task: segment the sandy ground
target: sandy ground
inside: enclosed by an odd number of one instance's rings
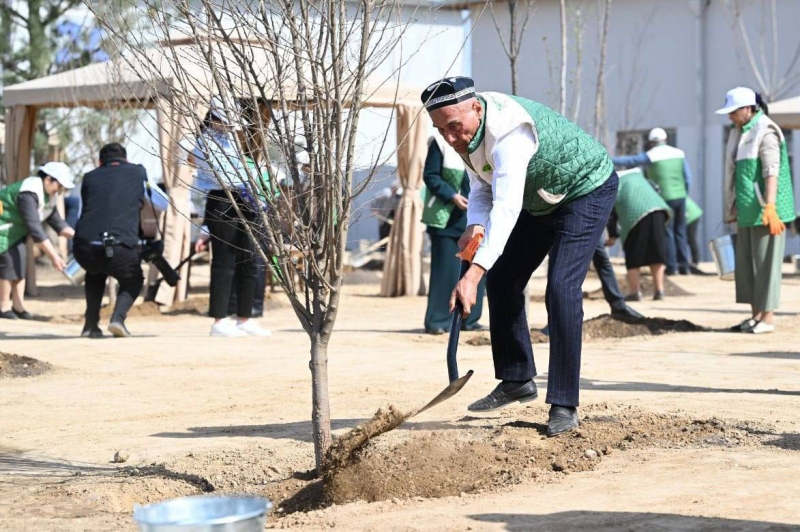
[[[133,506],[202,491],[195,474],[221,491],[267,493],[280,500],[293,474],[313,468],[313,448],[310,442],[310,384],[307,337],[279,295],[261,322],[275,333],[270,339],[209,339],[210,319],[196,314],[130,317],[131,339],[79,339],[82,292],[42,269],[42,298],[29,300],[29,310],[50,321],[3,321],[0,325],[0,351],[47,361],[54,369],[40,376],[0,379],[0,530],[136,530],[130,514]],[[595,341],[583,345],[582,405],[609,405],[615,413],[631,406],[653,415],[672,414],[685,420],[719,418],[750,433],[742,445],[641,445],[607,455],[588,471],[534,475],[497,487],[441,498],[417,497],[343,504],[288,516],[273,512],[267,526],[281,528],[367,530],[635,530],[777,530],[800,529],[800,316],[800,278],[787,274],[775,334],[757,336],[714,331]],[[337,434],[352,428],[389,403],[408,410],[425,403],[446,385],[445,338],[422,334],[425,298],[388,299],[377,297],[377,283],[347,284],[329,354],[333,426]],[[459,366],[476,372],[462,393],[378,439],[375,446],[389,446],[433,432],[458,436],[511,423],[536,441],[547,413],[541,402],[478,418],[466,416],[466,406],[495,386],[490,347],[460,346]],[[672,277],[679,286],[693,295],[634,304],[645,315],[689,320],[712,329],[723,329],[745,318],[745,307],[734,304],[734,284],[711,277]],[[540,392],[546,387],[548,345],[536,345]],[[193,299],[203,297],[206,267],[195,267]],[[543,303],[531,302],[531,326],[542,326],[546,320]],[[586,319],[608,312],[604,301],[585,301]],[[118,449],[131,455],[124,465],[111,462]],[[592,277],[583,287],[591,292],[600,284]],[[533,283],[534,292],[544,292],[542,280]]]

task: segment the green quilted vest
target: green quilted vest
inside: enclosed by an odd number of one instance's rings
[[[513,100],[524,110],[532,121],[539,141],[538,151],[530,160],[527,167],[527,178],[522,207],[534,215],[548,215],[560,206],[594,191],[609,178],[613,170],[613,165],[606,149],[596,140],[576,125],[545,105],[520,97],[485,93],[480,96],[485,112],[481,127],[469,147],[470,158],[483,142],[485,122],[491,119],[490,114],[499,111],[499,105],[503,105],[507,99]],[[492,165],[488,163],[479,169],[481,174],[491,177]]]
[[[447,225],[455,205],[452,201],[444,202],[426,188],[423,193],[424,205],[421,222],[428,226],[439,229],[444,229]],[[441,141],[439,145],[443,158],[443,164],[441,170],[441,178],[457,192],[460,191],[465,176],[465,172],[461,158],[450,146]],[[433,136],[429,141],[429,144],[437,141]]]
[[[636,168],[619,173],[619,185],[615,207],[620,227],[620,237],[624,243],[632,228],[648,215],[657,211],[665,211],[671,218],[672,212],[665,200],[645,178],[640,169]]]
[[[0,253],[6,252],[9,248],[27,235],[27,228],[17,206],[16,201],[24,182],[24,180],[10,185],[0,190],[0,201],[3,206],[3,212],[0,216]]]
[[[762,171],[762,165],[758,154],[758,150],[764,135],[771,130],[777,132],[781,141],[780,150],[780,166],[776,202],[777,215],[785,223],[791,223],[795,218],[794,198],[785,138],[780,128],[760,111],[743,127],[736,158],[735,175],[736,205],[738,214],[738,226],[743,227],[763,226],[762,219],[763,209],[755,189],[757,187],[766,202],[766,189]]]
[[[691,197],[687,196],[686,199],[686,213],[687,225],[692,223],[698,220],[702,217],[703,213],[702,209]]]
[[[646,176],[652,181],[659,186],[661,195],[667,201],[682,199],[687,196],[684,172],[685,155],[683,151],[665,144],[661,144],[649,150],[647,154],[651,163],[645,170]]]

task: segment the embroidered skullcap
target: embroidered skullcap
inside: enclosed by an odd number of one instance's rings
[[[475,91],[473,78],[457,76],[442,79],[433,83],[422,92],[421,99],[427,110],[431,111],[438,108],[456,104],[469,99],[475,97]]]

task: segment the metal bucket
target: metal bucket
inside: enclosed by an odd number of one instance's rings
[[[62,273],[68,278],[71,283],[76,286],[80,285],[84,281],[86,272],[73,257],[67,264]]]
[[[730,235],[725,235],[714,239],[709,242],[709,248],[713,257],[720,279],[725,280],[734,280],[735,276],[735,254],[732,240]]]
[[[175,499],[146,506],[138,506],[134,508],[133,518],[137,522],[140,532],[263,532],[267,513],[273,505],[265,498],[194,496]]]

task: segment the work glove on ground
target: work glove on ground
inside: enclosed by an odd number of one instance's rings
[[[767,204],[764,208],[762,216],[762,223],[769,228],[770,235],[775,236],[780,235],[785,229],[785,225],[779,218],[777,214],[775,204]]]

